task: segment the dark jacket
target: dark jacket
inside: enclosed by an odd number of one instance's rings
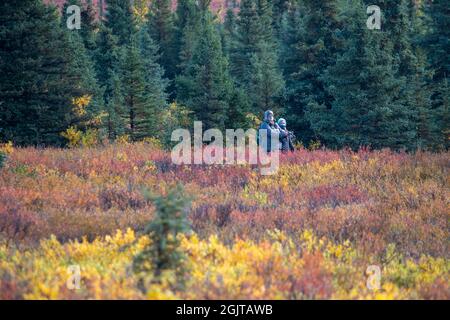
[[[283,132],[280,135],[281,151],[283,152],[294,151],[295,149],[293,145],[293,134],[287,130],[285,129],[281,129],[280,127],[280,132]]]
[[[261,136],[262,130],[267,132],[267,144],[263,145],[264,148],[265,146],[266,151],[269,152],[273,149],[272,148],[271,134],[278,134],[279,138],[286,137],[287,134],[286,131],[282,131],[278,125],[277,123],[271,124],[265,121],[260,125],[258,133],[258,144],[264,143],[263,142]],[[279,141],[275,141],[273,146],[274,150],[278,148],[279,148]]]

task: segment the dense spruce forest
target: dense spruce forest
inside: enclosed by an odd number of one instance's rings
[[[264,111],[271,108],[277,117],[286,117],[289,128],[305,146],[318,143],[329,148],[390,148],[394,150],[446,150],[449,145],[450,4],[448,0],[242,0],[237,4],[231,0],[226,13],[210,9],[210,0],[179,0],[175,9],[170,0],[142,1],[108,0],[106,10],[100,17],[94,5],[76,0],[66,1],[62,10],[38,0],[9,0],[0,2],[0,142],[12,141],[16,145],[56,146],[89,145],[117,139],[141,140],[157,139],[169,147],[172,129],[190,127],[194,119],[203,121],[204,128],[256,128]],[[378,5],[381,10],[381,30],[367,28],[368,5]],[[81,6],[81,28],[70,30],[67,22],[71,17],[67,10],[70,5]]]

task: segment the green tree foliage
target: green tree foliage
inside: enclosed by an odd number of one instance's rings
[[[255,0],[241,0],[240,10],[238,14],[236,39],[235,46],[230,52],[231,66],[231,73],[236,82],[240,85],[244,87],[250,82],[251,69],[251,65],[250,61],[253,54],[256,50],[256,47],[261,40],[261,26],[258,20],[258,15]]]
[[[278,38],[282,29],[283,19],[291,3],[296,1],[288,0],[272,0],[273,7],[272,12],[273,10],[273,25]]]
[[[176,53],[176,60],[177,74],[184,72],[193,55],[194,49],[197,43],[197,38],[199,34],[199,28],[201,20],[201,13],[196,3],[196,0],[182,0],[178,2],[176,13],[174,45],[174,49]]]
[[[187,219],[187,215],[190,205],[191,198],[186,195],[182,186],[178,186],[168,191],[167,195],[163,196],[155,196],[145,192],[146,198],[152,201],[156,208],[156,216],[145,229],[145,233],[148,234],[151,240],[150,245],[135,257],[133,263],[133,270],[141,276],[141,284],[145,291],[145,279],[150,275],[150,281],[161,281],[161,277],[164,272],[169,272],[173,274],[178,281],[174,281],[174,284],[183,284],[185,269],[183,262],[185,257],[179,248],[180,244],[176,235],[189,231],[190,227]]]
[[[102,89],[103,93],[103,99],[106,115],[104,123],[108,138],[112,140],[124,133],[125,127],[122,116],[125,112],[122,92],[121,73],[120,65],[121,61],[120,52],[117,42],[117,38],[113,35],[111,30],[105,26],[102,26],[98,35],[94,55],[96,71],[96,75],[99,85]]]
[[[327,91],[333,98],[331,108],[317,102],[311,103],[308,108],[307,115],[310,120],[314,130],[330,145],[338,147],[348,146],[354,149],[367,145],[376,148],[390,147],[394,149],[407,148],[414,148],[416,133],[414,124],[415,110],[404,105],[399,97],[405,82],[405,78],[398,78],[393,48],[386,33],[361,27],[366,19],[363,8],[360,2],[356,0],[351,2],[351,7],[345,10],[343,18],[351,23],[345,24],[342,33],[347,50],[343,51],[336,59],[336,64],[328,67],[323,76],[319,80],[323,82]]]
[[[72,99],[85,95],[93,95],[96,101],[96,88],[91,65],[83,46],[76,34],[70,34],[66,31],[62,30],[56,10],[52,7],[48,7],[38,0],[0,2],[0,40],[1,44],[0,49],[0,124],[2,139],[11,140],[20,145],[33,144],[37,145],[62,144],[65,140],[60,136],[61,132],[85,119],[85,117],[97,111],[91,109],[92,105],[88,106],[88,112],[81,117],[73,110]]]
[[[212,127],[224,128],[227,120],[227,112],[229,108],[230,95],[232,94],[232,82],[228,72],[228,62],[222,50],[219,32],[214,24],[212,14],[208,11],[204,11],[202,15],[197,44],[194,50],[192,58],[182,75],[177,78],[177,84],[178,98],[180,102],[190,108],[194,113],[196,119],[203,121],[206,128],[214,128]]]
[[[121,46],[129,44],[129,43],[136,31],[135,19],[133,15],[131,4],[130,0],[108,0],[108,4],[105,24],[112,32],[118,39],[118,45]]]
[[[96,18],[96,12],[91,1],[83,2],[79,0],[67,0],[62,9],[62,25],[64,29],[66,26],[67,20],[72,14],[67,14],[67,8],[72,5],[77,5],[81,9],[80,13],[81,19],[81,29],[77,30],[81,37],[84,45],[90,54],[95,48],[95,34],[98,32],[99,24]]]
[[[174,33],[175,29],[174,24],[174,19],[172,11],[172,0],[159,0],[157,1],[152,1],[148,17],[148,30],[151,38],[154,40],[160,51],[160,55],[157,62],[163,67],[167,76],[171,81],[174,77],[176,72],[176,58]]]
[[[71,125],[75,125],[77,124],[85,129],[97,126],[92,120],[99,116],[103,108],[103,102],[101,89],[98,85],[96,77],[94,64],[88,52],[83,43],[83,39],[79,33],[75,31],[65,31],[68,35],[68,54],[70,59],[69,68],[70,73],[73,82],[78,84],[78,94],[75,93],[73,98],[77,98],[85,96],[89,96],[89,104],[82,110],[77,110],[75,107],[75,117],[71,119]]]
[[[126,125],[127,132],[134,141],[139,140],[152,135],[152,129],[157,120],[155,117],[157,113],[154,105],[151,104],[151,100],[150,93],[146,91],[147,86],[145,68],[144,62],[141,55],[141,49],[136,35],[126,47],[122,68],[122,89],[125,107],[125,112],[124,116]]]
[[[245,0],[241,2],[241,9],[238,15],[237,25],[236,30],[229,29],[228,34],[233,37],[228,42],[230,47],[228,50],[231,62],[231,72],[238,87],[242,90],[248,91],[250,100],[252,105],[251,110],[256,113],[260,113],[269,108],[281,110],[280,102],[284,92],[284,81],[279,65],[279,47],[275,37],[273,27],[272,4],[266,0]]]
[[[258,51],[252,55],[250,62],[252,71],[248,88],[250,97],[254,105],[253,109],[261,114],[266,110],[271,109],[275,112],[281,112],[278,99],[283,95],[284,85],[284,79],[278,68],[277,55],[272,46],[265,42],[261,42],[258,47]]]
[[[428,59],[433,75],[430,84],[432,95],[432,109],[431,122],[433,126],[431,130],[432,140],[432,147],[435,149],[449,149],[450,123],[449,105],[450,95],[448,79],[450,74],[450,7],[448,1],[444,0],[436,0],[426,5],[427,21],[428,30],[423,39],[423,44],[427,52]]]
[[[7,157],[6,153],[5,153],[1,151],[0,152],[0,168],[1,170],[4,166],[6,162],[7,158]]]
[[[145,71],[146,92],[149,94],[150,102],[156,109],[157,113],[167,106],[167,92],[166,92],[169,82],[164,76],[164,70],[157,62],[160,55],[158,46],[156,44],[150,36],[148,30],[146,28],[142,28],[139,33],[139,43]]]
[[[235,46],[234,42],[236,38],[237,27],[236,20],[236,16],[233,10],[231,9],[227,9],[225,16],[223,25],[221,30],[222,32],[222,45],[224,52],[228,58],[230,57],[231,49]]]
[[[92,1],[87,1],[84,8],[81,13],[81,19],[82,27],[80,31],[83,39],[84,44],[88,52],[92,52],[95,48],[96,33],[99,31],[100,24],[96,17],[97,12],[94,8]]]
[[[340,48],[340,39],[335,37],[335,31],[342,28],[337,16],[338,10],[338,4],[336,0],[328,0],[320,1],[306,0],[299,3],[294,3],[286,17],[282,33],[284,44],[283,64],[286,81],[287,100],[286,104],[287,114],[287,119],[292,129],[296,130],[298,138],[307,143],[316,138],[310,126],[311,119],[307,119],[305,112],[309,103],[316,103],[327,108],[331,107],[332,98],[327,91],[322,79],[324,71],[335,62],[337,53]],[[358,26],[364,28],[365,22]],[[358,7],[364,13],[365,9]],[[346,21],[347,24],[353,21]]]

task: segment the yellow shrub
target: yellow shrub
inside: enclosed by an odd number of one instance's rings
[[[67,139],[69,147],[75,147],[80,145],[81,144],[82,136],[82,132],[74,127],[76,126],[70,126],[65,132],[61,133],[61,136]]]
[[[84,96],[77,97],[72,99],[73,109],[74,113],[79,116],[82,116],[86,114],[86,108],[89,104],[91,102],[92,96],[90,95],[82,95]]]
[[[0,152],[2,152],[8,155],[8,154],[12,154],[14,150],[13,144],[10,140],[9,142],[1,144],[0,145]]]

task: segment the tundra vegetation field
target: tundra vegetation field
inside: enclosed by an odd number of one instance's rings
[[[95,148],[49,149],[2,147],[0,170],[0,299],[289,299],[450,299],[449,270],[449,181],[450,153],[421,153],[411,154],[364,150],[356,151],[301,150],[281,157],[279,173],[269,176],[261,176],[254,166],[177,166],[172,164],[169,153],[150,143],[118,143]],[[191,199],[190,210],[186,214],[188,225],[160,240],[154,235],[174,226],[164,214],[175,209],[174,224],[183,223],[180,198],[170,198],[177,183],[182,183],[185,194]],[[369,266],[380,266],[380,286],[378,290],[369,289],[370,276],[365,272]],[[80,267],[81,282],[78,290],[66,285],[73,265]],[[168,198],[148,196],[148,192],[156,196],[169,194]],[[167,251],[154,253],[163,247]]]

